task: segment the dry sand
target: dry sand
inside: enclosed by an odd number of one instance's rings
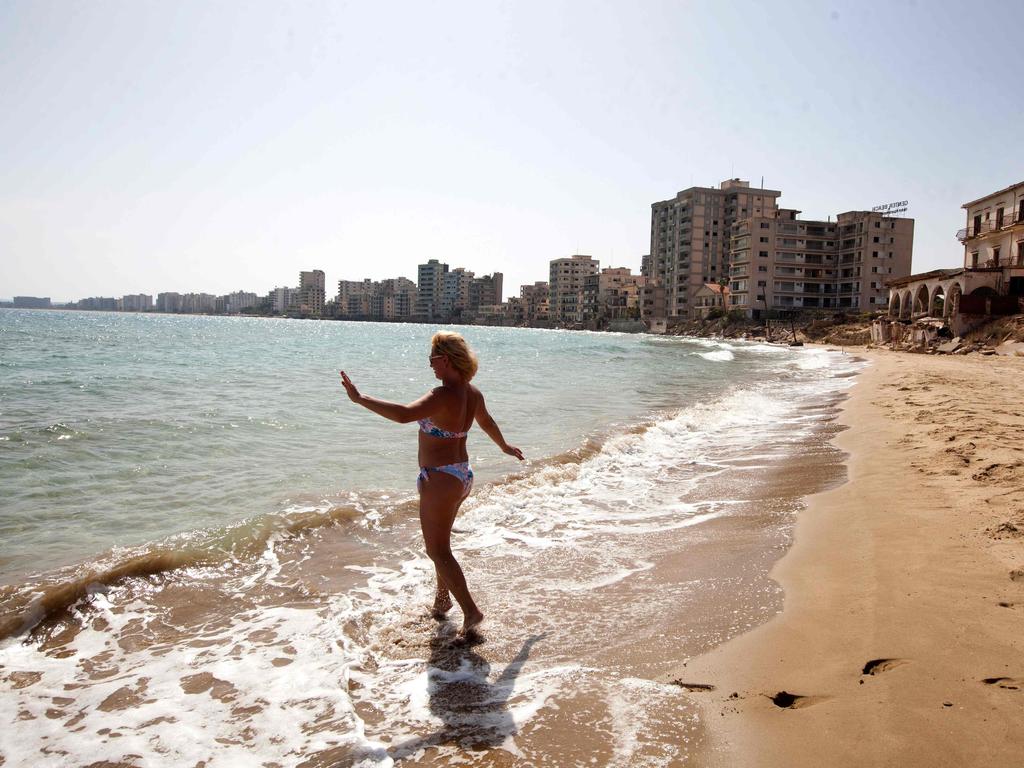
[[[677,670],[676,679],[715,685],[713,691],[690,694],[702,704],[709,733],[704,766],[1024,766],[1024,386],[1024,358],[932,356],[873,351],[864,353],[871,362],[844,405],[840,421],[848,427],[835,441],[848,454],[849,482],[813,497],[797,523],[794,546],[771,572],[786,593],[784,611],[769,622]]]

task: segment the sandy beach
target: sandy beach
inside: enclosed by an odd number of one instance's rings
[[[842,409],[836,445],[848,454],[848,482],[812,497],[797,523],[794,546],[771,572],[785,590],[784,610],[770,621],[676,670],[676,680],[713,685],[715,690],[690,694],[702,704],[708,732],[702,766],[1004,766],[1024,764],[1024,497],[1024,411],[1017,401],[1024,368],[1024,358],[913,355],[871,350],[862,353],[870,362]]]

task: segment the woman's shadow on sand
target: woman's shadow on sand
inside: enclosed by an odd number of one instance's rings
[[[490,681],[491,664],[476,651],[473,643],[455,643],[446,627],[438,628],[430,643],[431,653],[428,662],[428,691],[430,712],[443,721],[443,726],[434,733],[391,745],[387,750],[389,757],[398,760],[410,757],[424,749],[450,744],[479,751],[502,745],[508,737],[516,734],[516,725],[507,704],[515,688],[515,681],[524,666],[533,645],[544,638],[544,634],[533,636],[526,640],[518,653],[506,666],[497,679]]]

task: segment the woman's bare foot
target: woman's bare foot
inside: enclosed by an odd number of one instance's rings
[[[431,615],[436,619],[441,620],[445,618],[447,613],[453,606],[451,595],[447,590],[441,591],[439,590],[436,594],[434,603],[431,609]]]
[[[457,636],[462,639],[470,638],[479,634],[479,627],[484,619],[484,614],[478,610],[465,616],[463,625]]]

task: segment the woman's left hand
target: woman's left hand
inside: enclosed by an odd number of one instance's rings
[[[507,445],[501,450],[507,454],[515,457],[519,460],[523,462],[524,458],[522,451],[518,448],[514,446]]]
[[[352,402],[359,403],[360,399],[360,393],[344,371],[339,371],[343,385],[349,398]]]

